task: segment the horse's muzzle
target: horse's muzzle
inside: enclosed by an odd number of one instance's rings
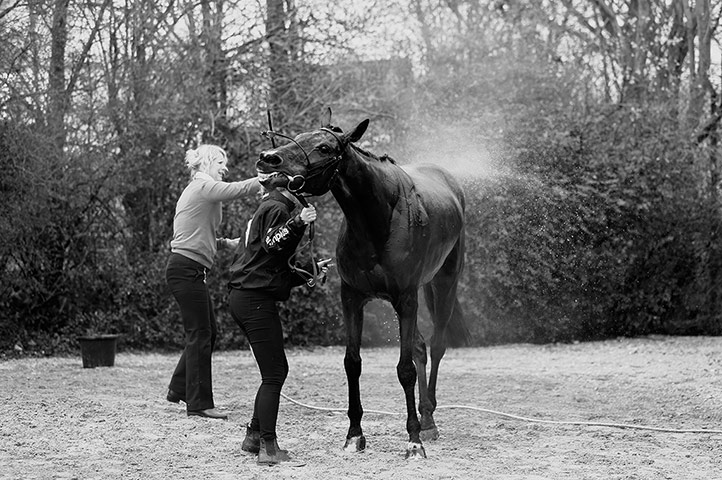
[[[280,171],[280,167],[284,164],[283,158],[278,155],[273,151],[269,151],[265,152],[260,152],[259,159],[256,163],[256,167],[258,171],[265,173],[272,173],[278,171]]]

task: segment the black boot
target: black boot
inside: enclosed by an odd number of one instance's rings
[[[262,465],[269,465],[269,466],[278,464],[282,462],[289,462],[291,459],[286,450],[281,450],[279,447],[276,439],[268,442],[262,438],[260,438],[260,443],[257,464]]]
[[[184,396],[170,389],[169,389],[166,397],[167,401],[171,402],[172,403],[178,403],[181,401],[185,402],[185,400]]]
[[[255,454],[258,454],[260,449],[260,431],[255,431],[251,429],[251,425],[247,423],[246,428],[246,436],[243,441],[241,449],[244,451]]]

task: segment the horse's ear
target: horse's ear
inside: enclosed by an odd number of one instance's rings
[[[332,111],[330,107],[327,107],[325,114],[326,115],[322,115],[322,127],[326,127],[331,126]]]
[[[345,136],[347,143],[353,143],[358,141],[364,134],[369,124],[369,119],[365,119],[356,126],[350,133]]]

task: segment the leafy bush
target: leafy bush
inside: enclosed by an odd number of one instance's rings
[[[462,288],[467,314],[481,322],[474,326],[476,339],[483,343],[518,341],[546,342],[653,333],[712,333],[705,311],[709,255],[719,255],[706,247],[710,240],[710,225],[715,225],[714,212],[696,186],[702,182],[698,160],[690,157],[689,150],[673,119],[665,117],[664,110],[630,111],[620,108],[606,115],[579,121],[558,133],[555,141],[537,141],[538,135],[516,140],[524,153],[518,157],[517,174],[494,177],[466,187],[469,193],[467,279]],[[586,132],[570,135],[565,132]]]

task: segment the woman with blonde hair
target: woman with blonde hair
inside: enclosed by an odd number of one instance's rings
[[[257,177],[235,182],[224,182],[223,177],[228,173],[226,152],[218,146],[205,144],[186,152],[185,163],[191,175],[191,180],[182,193],[176,205],[173,227],[173,237],[170,243],[171,250],[166,269],[166,281],[179,306],[185,334],[185,348],[172,375],[167,396],[168,401],[176,403],[182,400],[186,403],[187,415],[226,420],[228,416],[215,408],[212,389],[211,357],[217,334],[217,326],[212,302],[206,283],[207,275],[213,264],[218,247],[236,248],[240,239],[216,238],[216,231],[222,220],[222,202],[258,194],[260,187]]]

